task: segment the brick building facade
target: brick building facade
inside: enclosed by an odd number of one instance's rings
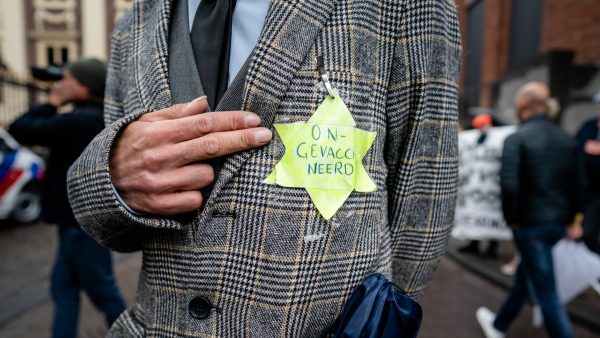
[[[461,21],[464,45],[464,62],[461,86],[461,112],[464,120],[468,120],[471,113],[489,109],[501,119],[509,123],[515,123],[512,99],[518,87],[527,81],[536,80],[549,83],[554,97],[562,104],[557,120],[570,132],[574,132],[582,121],[586,119],[597,110],[590,98],[600,90],[600,0],[456,0]]]

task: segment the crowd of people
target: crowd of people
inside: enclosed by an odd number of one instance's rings
[[[574,240],[582,239],[591,251],[599,254],[600,180],[596,174],[600,169],[600,116],[586,122],[575,137],[570,136],[551,121],[548,110],[550,95],[548,87],[544,83],[533,82],[522,87],[517,94],[515,104],[520,123],[519,128],[510,127],[503,129],[501,152],[485,151],[484,159],[497,158],[500,164],[497,170],[502,216],[507,227],[512,229],[513,240],[518,252],[513,286],[505,302],[496,314],[484,306],[478,310],[476,316],[487,338],[502,338],[524,304],[530,302],[539,308],[549,335],[553,337],[571,337],[572,333],[566,312],[557,295],[551,248],[562,238]],[[81,59],[67,65],[60,80],[52,87],[47,104],[33,106],[10,126],[9,132],[22,144],[47,146],[50,150],[44,189],[44,220],[58,224],[60,243],[55,265],[52,274],[52,293],[55,303],[54,337],[74,337],[76,333],[80,291],[85,291],[96,306],[105,313],[108,324],[112,324],[125,308],[113,277],[110,251],[84,232],[76,221],[69,203],[65,184],[68,169],[103,126],[103,99],[107,66],[97,59]],[[477,147],[494,141],[499,135],[492,115],[480,115],[473,119],[472,126],[477,132],[472,142]],[[459,250],[464,253],[481,254],[479,237],[475,236],[468,245]],[[492,235],[483,256],[498,257],[498,240]],[[66,104],[73,104],[72,111],[64,115],[56,112]],[[600,93],[594,97],[600,115]]]
[[[490,244],[483,254],[487,257],[497,257],[497,239],[501,238],[500,234],[509,230],[518,253],[514,272],[514,282],[506,300],[496,313],[485,307],[480,308],[475,315],[487,338],[502,338],[525,303],[530,303],[536,306],[542,314],[543,322],[550,337],[573,337],[572,330],[566,312],[557,291],[553,258],[553,247],[560,239],[578,240],[582,238],[589,250],[598,254],[598,178],[600,154],[598,150],[600,117],[595,117],[585,123],[574,138],[552,122],[550,90],[544,83],[532,82],[523,86],[516,95],[515,106],[520,123],[518,127],[505,134],[501,142],[491,145],[483,152],[486,156],[468,156],[461,154],[461,167],[466,169],[465,175],[472,175],[468,161],[496,162],[499,166],[486,171],[492,183],[497,182],[497,190],[492,188],[486,193],[498,195],[499,199],[481,199],[477,201],[499,209],[505,225],[500,230],[495,222],[492,233],[470,231],[473,241],[458,250],[464,253],[480,254],[479,243],[482,238],[488,239]],[[489,115],[479,115],[472,122],[478,136],[469,140],[475,145],[469,149],[467,140],[462,143],[462,152],[483,153],[477,149],[499,131],[493,131],[493,118]],[[465,218],[459,197],[456,228],[460,228]],[[468,185],[460,184],[459,196],[471,194]],[[455,232],[456,237],[469,238],[469,229]],[[600,114],[600,94],[594,97]],[[465,211],[475,213],[474,209]],[[508,272],[508,267],[502,267]]]
[[[323,22],[335,6],[302,1],[293,10],[284,2],[272,2],[272,12],[286,20],[266,20],[270,0],[233,10],[237,2],[175,1],[171,7],[152,2],[141,2],[123,17],[115,30],[110,65],[95,59],[80,59],[67,65],[50,93],[48,103],[34,106],[11,125],[9,132],[22,144],[47,146],[50,150],[43,196],[45,221],[58,224],[59,247],[50,283],[55,306],[53,337],[76,337],[80,292],[84,290],[112,327],[108,336],[260,336],[322,336],[348,329],[360,335],[370,330],[398,330],[404,320],[371,319],[359,328],[355,320],[336,328],[337,319],[367,312],[367,296],[386,289],[395,302],[378,299],[383,315],[410,316],[412,334],[417,335],[421,314],[418,301],[445,248],[455,206],[456,138],[458,116],[456,87],[461,51],[455,6],[451,0],[425,6],[408,2],[402,12],[372,6],[361,8],[348,6],[332,17],[344,22],[363,17],[369,36],[356,34],[354,26]],[[487,338],[503,337],[524,304],[531,301],[540,307],[550,337],[573,337],[569,320],[557,294],[551,249],[559,240],[583,238],[589,249],[598,253],[600,210],[600,117],[585,124],[575,139],[559,128],[549,116],[550,89],[543,83],[533,82],[521,87],[514,101],[520,124],[515,130],[505,129],[497,174],[499,178],[497,202],[502,220],[492,220],[485,214],[468,219],[472,225],[487,217],[494,231],[509,231],[521,259],[508,298],[497,312],[482,307],[475,315]],[[326,112],[323,124],[339,126],[358,135],[375,134],[367,147],[356,140],[351,146],[362,149],[366,164],[361,176],[343,181],[371,178],[374,188],[363,194],[332,189],[330,195],[319,194],[318,187],[293,187],[264,183],[288,144],[273,136],[272,128],[310,122],[317,107]],[[114,280],[110,249],[123,252],[144,251],[137,304],[127,310]],[[389,73],[388,86],[372,86],[372,101],[357,87],[354,76],[331,77],[343,61],[361,78],[374,79]],[[473,121],[478,133],[474,147],[490,142],[493,118],[483,115]],[[333,220],[323,218],[314,205],[329,198],[340,199],[342,206]],[[356,44],[383,55],[347,49],[345,36],[353,36]],[[401,16],[413,23],[402,28],[410,40],[394,35]],[[462,251],[479,252],[480,235]],[[493,237],[485,254],[497,256],[498,244]],[[388,304],[412,306],[408,312],[394,312]],[[58,110],[71,103],[71,112],[59,115]],[[427,55],[436,62],[424,62],[414,55]],[[371,276],[380,289],[372,292]],[[246,43],[233,43],[242,34]],[[376,60],[396,60],[377,65]]]
[[[456,6],[453,1],[390,7],[379,1],[366,6],[337,5],[333,2],[303,1],[293,4],[274,1],[138,1],[116,24],[105,82],[96,63],[85,59],[70,64],[50,96],[50,104],[33,107],[13,124],[11,131],[23,143],[49,146],[48,178],[45,189],[46,205],[61,203],[44,211],[45,220],[59,224],[60,245],[51,283],[55,305],[54,337],[74,337],[80,289],[85,290],[110,323],[109,337],[150,336],[251,336],[266,337],[326,336],[336,332],[345,337],[373,335],[395,337],[401,328],[407,338],[417,335],[421,319],[420,298],[442,254],[451,228],[455,197],[456,151],[455,143],[458,116],[456,87],[461,56],[461,43]],[[325,144],[335,141],[355,150],[365,162],[350,173],[320,172],[322,182],[333,183],[324,193],[319,186],[295,187],[264,182],[286,146],[282,133],[275,139],[273,126],[298,126],[299,122],[338,127],[345,135],[324,134],[314,140]],[[126,310],[114,283],[107,247],[120,252],[142,251],[143,259],[136,304]],[[388,86],[372,86],[368,98],[348,73],[360,74],[366,85],[386,82]],[[335,215],[324,215],[316,205],[331,204],[336,200]],[[443,165],[430,175],[419,174],[432,160]],[[403,108],[405,95],[429,102]],[[57,115],[57,107],[73,102],[73,112]],[[61,210],[70,202],[70,209],[58,218],[50,217],[54,209]],[[350,320],[372,312],[381,314],[362,321]],[[405,49],[397,48],[409,35],[411,42]],[[403,76],[408,69],[420,69],[408,79]],[[412,23],[402,28],[397,24],[402,20]],[[405,122],[407,115],[421,126]],[[373,302],[370,295],[385,295]],[[422,62],[425,55],[436,62]],[[361,48],[347,48],[350,42]]]

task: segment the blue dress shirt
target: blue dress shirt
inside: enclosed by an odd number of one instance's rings
[[[235,78],[235,77],[247,59],[257,43],[265,21],[270,3],[270,0],[237,0],[233,15],[231,43],[231,50],[229,66],[229,85]],[[190,32],[191,32],[194,19],[196,12],[201,0],[188,0],[188,19]]]

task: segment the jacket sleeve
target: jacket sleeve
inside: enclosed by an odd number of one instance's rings
[[[459,27],[454,2],[450,0],[405,1],[400,20],[399,34],[395,47],[392,71],[388,88],[387,107],[388,124],[386,144],[386,163],[388,167],[388,219],[392,240],[392,279],[412,297],[419,299],[445,250],[453,222],[458,178],[458,136],[457,83],[461,59]]]
[[[510,225],[515,225],[518,220],[518,215],[520,203],[519,196],[520,198],[521,174],[521,146],[517,135],[514,134],[507,137],[504,143],[501,163],[500,180],[502,207],[505,220]]]
[[[14,121],[10,126],[8,131],[19,143],[27,145],[36,145],[47,146],[60,140],[68,139],[70,134],[76,126],[73,120],[67,115],[58,115],[55,107],[47,104],[31,106],[29,110]]]
[[[112,183],[109,168],[109,159],[111,148],[118,133],[131,122],[146,112],[140,111],[125,116],[124,107],[127,102],[127,60],[130,42],[128,30],[132,24],[132,14],[130,10],[122,17],[113,34],[111,48],[111,57],[108,70],[105,103],[105,122],[107,126],[90,144],[75,163],[71,167],[68,174],[68,189],[70,202],[77,220],[86,231],[102,244],[116,251],[127,252],[141,250],[144,236],[153,229],[163,229],[178,230],[183,228],[183,224],[176,220],[159,216],[148,215],[144,216],[134,213],[121,202],[117,195]]]

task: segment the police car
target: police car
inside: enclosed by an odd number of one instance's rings
[[[41,183],[43,179],[45,171],[45,164],[43,159],[28,149],[22,146],[7,133],[4,129],[0,128],[0,219],[12,219],[20,223],[27,223],[32,222],[38,219],[41,213]]]

